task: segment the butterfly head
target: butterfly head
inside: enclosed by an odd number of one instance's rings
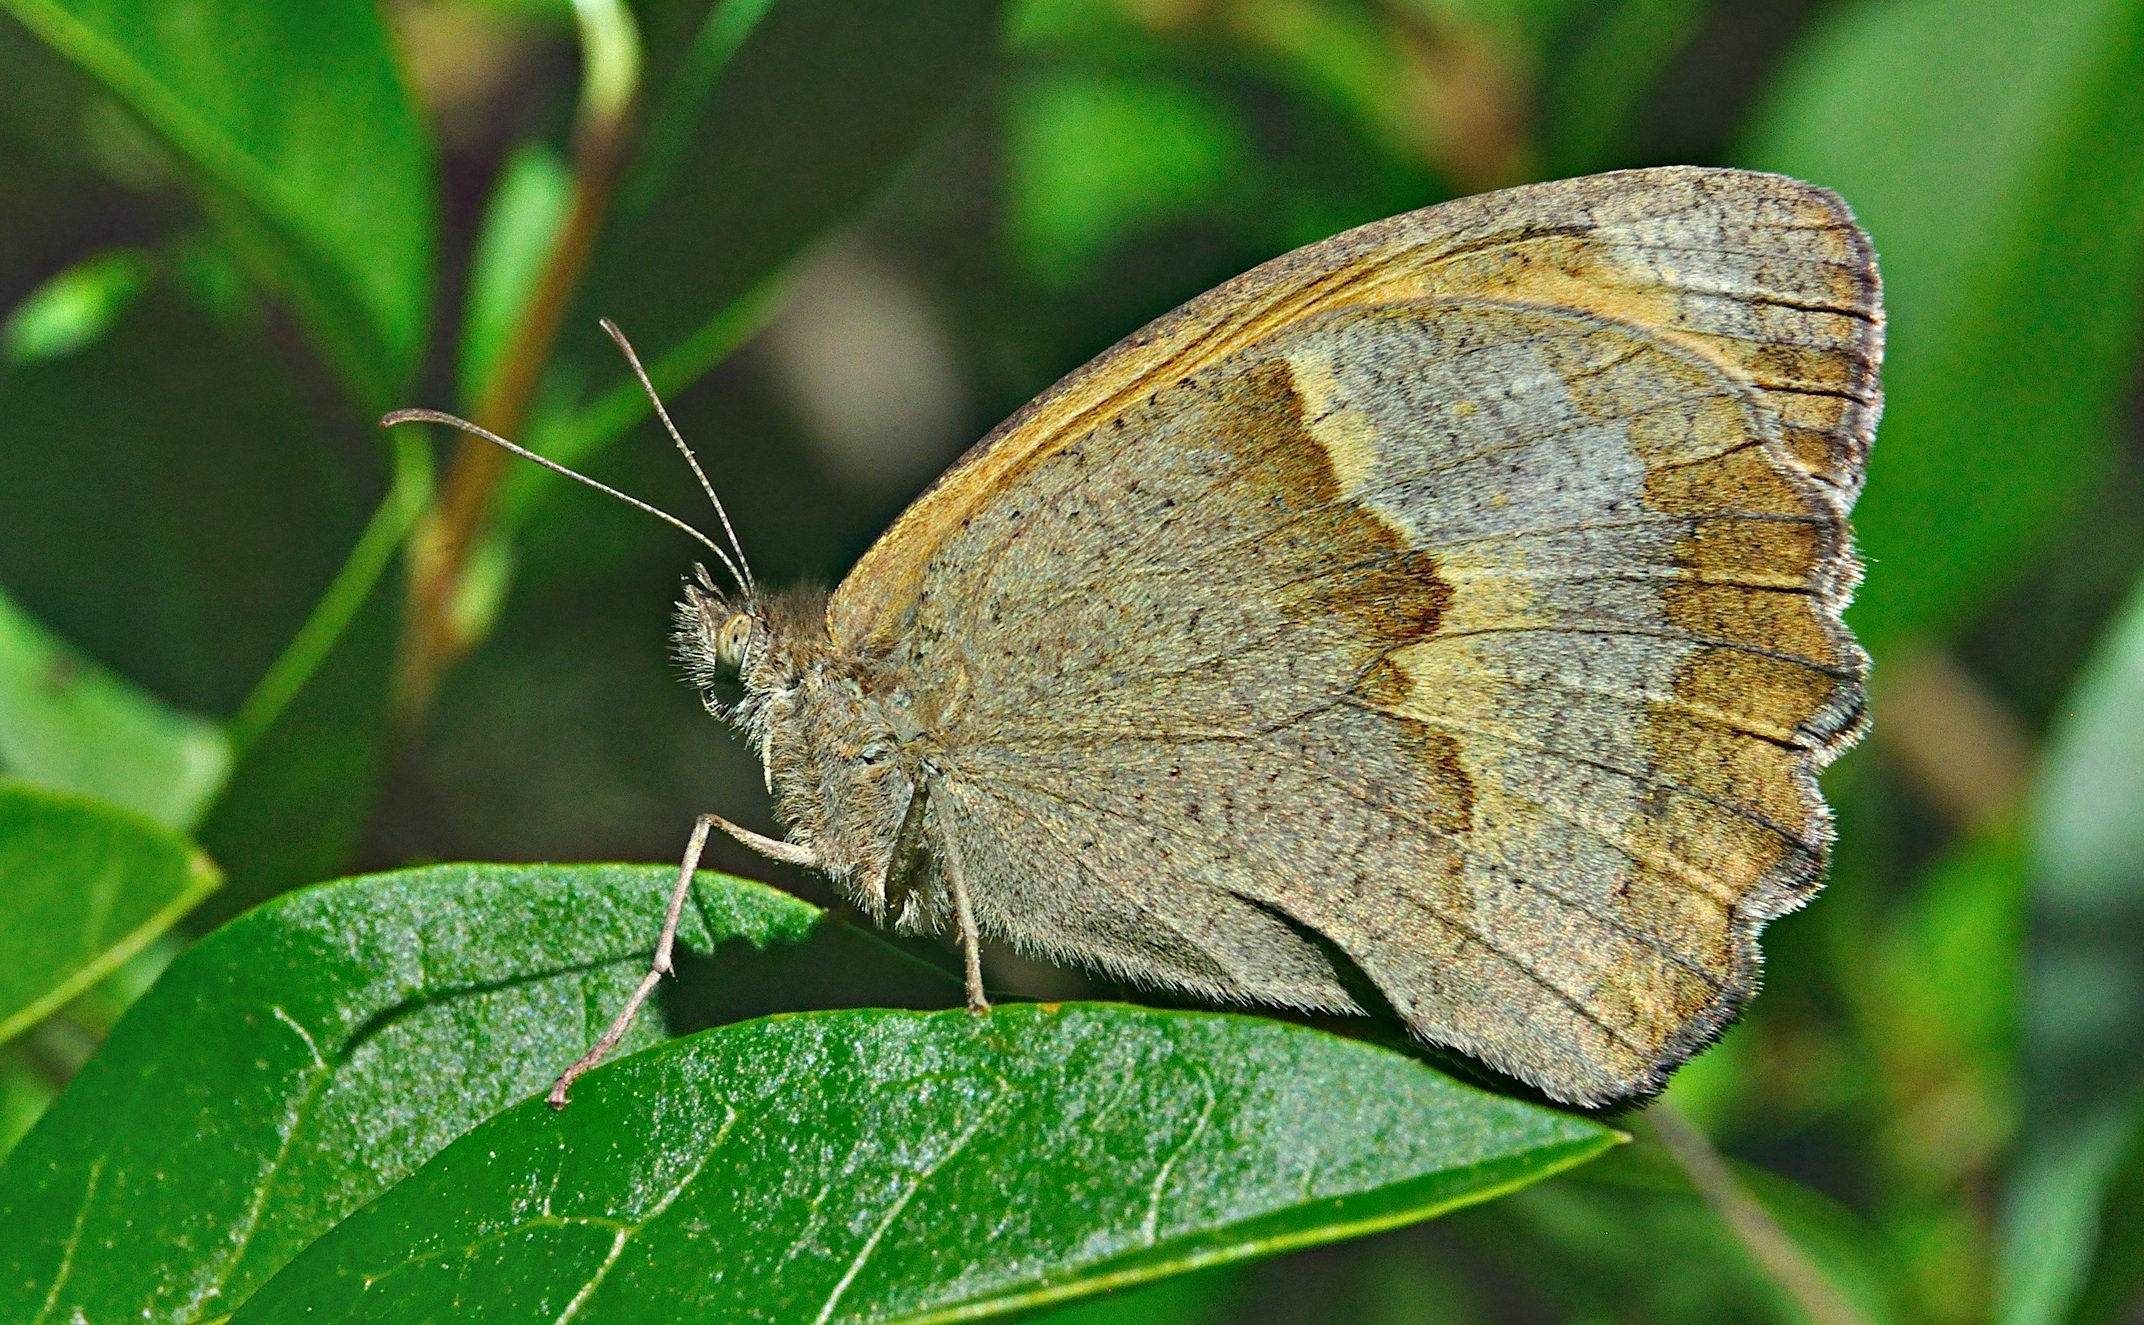
[[[706,566],[696,563],[677,608],[675,639],[677,656],[712,714],[726,719],[734,715],[734,699],[772,642],[758,595],[744,590],[726,590],[717,584]]]
[[[817,590],[793,590],[767,595],[755,588],[723,588],[704,565],[695,565],[677,608],[675,639],[677,656],[710,712],[721,719],[751,723],[769,702],[794,689],[811,659],[815,641],[824,636],[825,593]]]

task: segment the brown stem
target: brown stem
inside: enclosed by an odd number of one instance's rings
[[[1779,1224],[1772,1214],[1746,1189],[1707,1137],[1673,1105],[1663,1100],[1652,1105],[1643,1116],[1657,1138],[1768,1278],[1782,1288],[1817,1325],[1872,1325],[1868,1317],[1852,1304]]]
[[[442,673],[473,641],[461,637],[454,619],[453,605],[471,556],[481,540],[509,456],[475,437],[460,437],[438,500],[411,543],[411,578],[396,708],[400,725],[413,726],[428,707]],[[533,295],[473,413],[474,421],[503,436],[513,436],[523,425],[556,339],[592,255],[615,181],[628,117],[623,113],[585,121],[576,136],[574,185],[570,208]]]

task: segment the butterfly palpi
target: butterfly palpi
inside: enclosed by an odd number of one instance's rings
[[[1669,167],[1547,183],[1457,201],[1362,227],[1271,261],[1162,317],[1056,384],[986,437],[905,511],[835,590],[762,594],[738,556],[725,586],[703,569],[686,584],[678,642],[693,679],[761,754],[788,839],[776,842],[708,815],[695,828],[671,922],[710,827],[823,873],[860,910],[905,932],[952,933],[965,953],[969,1006],[984,1010],[981,940],[1221,1002],[1352,1013],[1374,992],[1421,1039],[1462,1051],[1563,1101],[1595,1105],[1651,1091],[1735,1016],[1756,988],[1763,923],[1802,904],[1819,885],[1831,826],[1815,777],[1864,728],[1864,656],[1840,620],[1859,573],[1847,526],[1879,409],[1881,297],[1869,241],[1834,194],[1778,175]],[[615,1033],[670,962],[667,929],[655,965]],[[616,1041],[612,1033],[562,1079],[552,1099]]]

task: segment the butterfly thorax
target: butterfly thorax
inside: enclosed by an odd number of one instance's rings
[[[824,590],[802,589],[764,598],[729,599],[701,583],[690,582],[679,610],[678,650],[711,712],[736,725],[760,756],[777,814],[791,841],[816,853],[821,868],[846,899],[879,921],[889,917],[901,930],[935,930],[946,908],[923,842],[925,796],[917,794],[932,774],[938,743],[935,725],[913,711],[904,667],[889,660],[858,657],[838,649],[827,631]],[[734,672],[725,663],[723,635],[747,618],[751,635],[740,649],[731,643]]]

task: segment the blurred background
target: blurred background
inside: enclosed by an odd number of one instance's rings
[[[1675,161],[1777,169],[1839,189],[1876,237],[1891,311],[1888,405],[1857,523],[1870,574],[1851,620],[1875,656],[1876,735],[1827,777],[1841,832],[1828,890],[1768,931],[1768,987],[1749,1015],[1667,1093],[1766,1214],[1754,1231],[1633,1119],[1637,1143],[1559,1180],[1421,1227],[1183,1280],[1058,1313],[1067,1321],[2144,1321],[2144,589],[2144,465],[2137,352],[2144,311],[2144,0],[723,0],[250,3],[188,0],[91,32],[46,0],[0,2],[0,771],[126,804],[194,835],[226,872],[225,888],[100,985],[0,1048],[0,1148],[16,1138],[186,937],[288,888],[356,871],[438,860],[670,860],[703,808],[770,829],[758,768],[700,709],[669,656],[669,608],[695,548],[659,524],[526,466],[371,421],[397,405],[455,408],[702,524],[698,495],[593,322],[608,314],[635,338],[730,510],[762,580],[833,582],[919,489],[1005,413],[1148,318],[1270,256],[1388,214],[1524,181]],[[1113,992],[1006,958],[996,977],[1037,996]],[[759,860],[726,853],[717,866],[825,895]]]

